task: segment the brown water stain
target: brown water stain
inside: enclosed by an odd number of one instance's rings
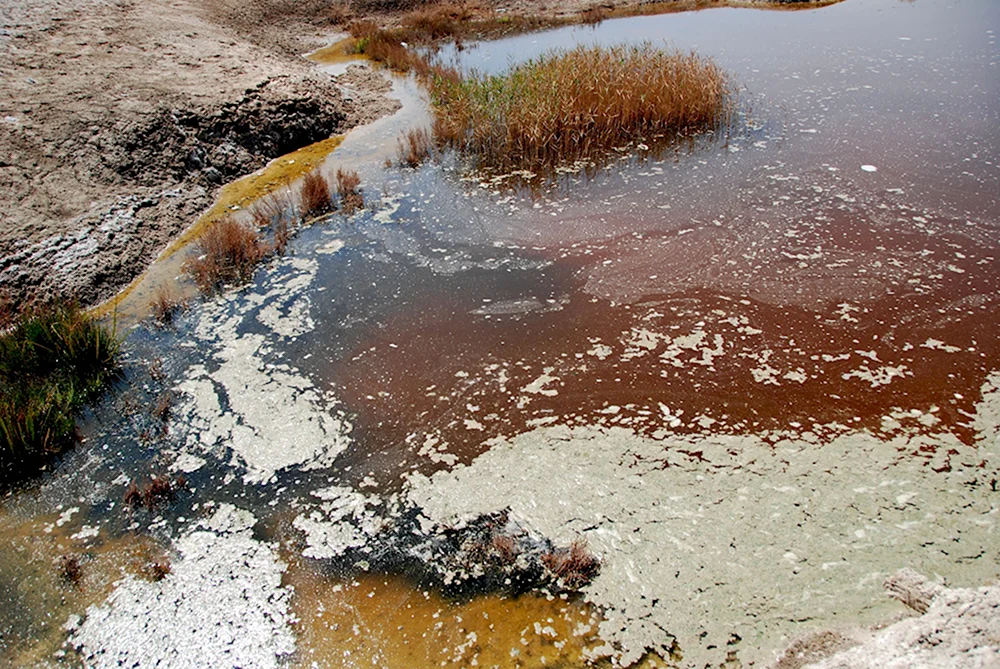
[[[588,663],[586,652],[605,644],[597,635],[600,613],[579,600],[530,593],[513,598],[487,594],[468,601],[451,602],[432,591],[420,590],[401,577],[363,574],[346,583],[326,578],[309,564],[293,563],[285,578],[294,588],[293,609],[298,621],[298,649],[294,666],[304,668],[387,667],[412,669],[450,667],[553,667],[610,666],[609,662]]]
[[[0,638],[0,664],[13,667],[34,667],[48,660],[63,647],[67,634],[64,626],[71,615],[83,615],[88,606],[104,603],[117,581],[127,575],[145,579],[158,578],[158,568],[169,568],[170,560],[166,548],[149,536],[136,534],[108,537],[104,529],[94,538],[73,538],[81,529],[81,513],[59,526],[59,514],[29,518],[0,513],[0,533],[4,538],[0,553],[0,601],[5,608],[4,622],[7,626]]]
[[[684,234],[664,232],[568,249],[553,246],[542,251],[555,261],[568,301],[556,306],[538,300],[536,311],[510,315],[472,288],[432,296],[395,315],[347,356],[320,374],[333,379],[364,437],[363,468],[386,485],[406,469],[434,470],[458,460],[468,462],[487,448],[489,438],[513,435],[549,422],[627,426],[643,434],[716,432],[784,435],[808,430],[820,435],[858,428],[888,435],[901,426],[923,432],[951,430],[969,444],[976,438],[970,419],[986,376],[1000,361],[1000,343],[996,339],[999,249],[946,229],[933,233],[883,226],[831,212],[823,224],[809,223],[790,240],[778,229],[763,236],[710,226]],[[945,467],[948,461],[928,454],[928,466]],[[819,245],[823,251],[815,260],[808,255]]]

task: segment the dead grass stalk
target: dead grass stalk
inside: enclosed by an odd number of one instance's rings
[[[203,293],[211,294],[227,283],[245,281],[249,279],[256,265],[267,255],[270,250],[257,231],[231,217],[226,217],[212,224],[198,242],[199,249],[203,255],[185,264],[185,269]]]
[[[364,205],[363,197],[358,188],[360,184],[360,178],[357,172],[353,170],[343,170],[338,168],[336,172],[336,177],[337,191],[340,201],[340,205],[343,213],[349,216],[359,209],[363,209]]]

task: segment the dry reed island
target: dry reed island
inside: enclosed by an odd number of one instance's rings
[[[0,602],[25,611],[0,623],[0,662],[18,666],[307,667],[328,636],[352,628],[350,617],[305,608],[328,574],[349,574],[347,588],[386,589],[384,619],[405,628],[398,610],[427,603],[429,620],[455,601],[489,621],[491,598],[566,615],[506,633],[520,646],[495,658],[459,614],[454,662],[515,667],[524,661],[598,667],[1000,667],[1000,585],[958,589],[907,568],[884,580],[885,596],[899,601],[896,619],[876,629],[850,621],[803,636],[783,622],[735,628],[714,614],[726,607],[753,608],[709,589],[694,602],[688,593],[706,578],[718,585],[740,577],[779,593],[786,586],[848,588],[825,572],[841,567],[839,539],[868,518],[862,498],[877,507],[891,544],[911,531],[908,504],[918,494],[929,518],[968,510],[951,536],[928,536],[927,544],[982,542],[981,556],[995,553],[996,471],[1000,464],[1000,372],[988,373],[967,425],[971,439],[919,430],[885,439],[860,431],[839,433],[817,450],[813,432],[790,433],[776,444],[750,434],[644,435],[614,424],[570,425],[540,419],[522,433],[491,438],[485,451],[461,465],[429,435],[420,451],[445,469],[413,473],[392,493],[367,492],[374,480],[322,485],[267,520],[239,506],[233,491],[260,490],[286,473],[328,470],[354,443],[352,416],[330,408],[330,392],[270,353],[317,328],[308,311],[320,271],[317,257],[338,254],[345,242],[331,238],[309,255],[286,253],[297,230],[335,215],[348,218],[369,207],[358,172],[346,167],[324,175],[307,161],[282,175],[287,184],[247,194],[247,216],[217,215],[200,229],[182,271],[201,299],[177,346],[203,351],[205,358],[172,380],[161,359],[138,360],[115,317],[89,310],[112,300],[210,208],[223,187],[287,154],[314,147],[397,111],[387,73],[411,76],[430,99],[430,126],[407,130],[386,168],[413,168],[451,151],[481,184],[533,187],[612,163],[623,145],[649,155],[734,126],[739,86],[710,59],[657,46],[579,47],[549,54],[496,76],[461,72],[414,49],[628,16],[729,6],[819,6],[827,2],[615,2],[513,0],[489,4],[402,0],[0,0],[0,186],[5,207],[0,239],[0,490],[5,496],[0,526],[12,545],[36,548],[0,551]],[[72,479],[74,502],[33,518],[31,498],[67,453],[84,458],[93,444],[79,422],[100,402],[118,412],[143,449],[165,451],[158,471],[129,472],[124,458],[118,478],[81,491],[86,472]],[[820,536],[805,536],[809,558],[761,544],[760,527],[779,537],[801,532],[803,511],[789,492],[808,486],[818,503],[838,511]],[[368,64],[331,77],[303,56],[341,40]],[[184,307],[165,291],[151,299],[146,346],[169,329]],[[219,485],[233,500],[201,499],[193,480],[213,457],[230,466]],[[113,497],[113,532],[75,521],[83,506]],[[754,571],[733,577],[736,561],[712,553],[726,528]],[[674,355],[721,356],[700,334],[673,339]],[[523,403],[559,394],[549,368],[521,390]],[[702,520],[698,532],[675,532],[658,520],[664,504],[679,518]],[[644,330],[624,359],[641,357],[663,342]],[[176,531],[165,520],[176,503],[198,516]],[[814,603],[806,597],[785,605],[795,620],[809,621]],[[948,454],[947,463],[929,476],[918,460],[927,452]],[[60,540],[99,541],[86,551],[64,552]],[[586,354],[603,360],[612,350],[596,340]],[[238,292],[257,276],[259,293],[246,300]],[[894,475],[869,487],[872,468]],[[933,491],[911,490],[915,479],[932,481]],[[660,403],[665,425],[681,421]],[[992,564],[974,572],[989,580]]]

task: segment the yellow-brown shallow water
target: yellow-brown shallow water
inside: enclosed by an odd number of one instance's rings
[[[194,257],[194,246],[199,238],[212,223],[251,207],[255,202],[283,190],[287,192],[290,203],[294,202],[293,185],[306,174],[321,166],[327,158],[343,141],[343,136],[334,136],[275,159],[262,169],[221,187],[213,205],[164,250],[151,267],[114,298],[96,308],[95,313],[103,318],[113,314],[126,325],[136,323],[151,314],[150,306],[160,289],[166,288],[172,299],[182,302],[194,297],[198,291],[193,283],[182,278],[183,263]]]
[[[301,645],[295,667],[333,669],[340,667],[408,667],[414,669],[437,667],[524,667],[581,666],[586,663],[584,651],[604,645],[597,634],[598,614],[585,604],[558,597],[530,594],[510,598],[491,594],[462,602],[451,602],[431,591],[419,590],[400,577],[364,574],[348,582],[327,579],[308,566],[288,572],[287,580],[295,589],[294,605]]]

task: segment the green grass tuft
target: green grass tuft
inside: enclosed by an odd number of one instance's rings
[[[36,471],[52,457],[72,444],[74,436],[74,412],[103,389],[119,372],[118,360],[120,343],[114,331],[97,322],[73,303],[58,302],[43,306],[31,307],[20,312],[0,337],[0,487],[7,487]]]

